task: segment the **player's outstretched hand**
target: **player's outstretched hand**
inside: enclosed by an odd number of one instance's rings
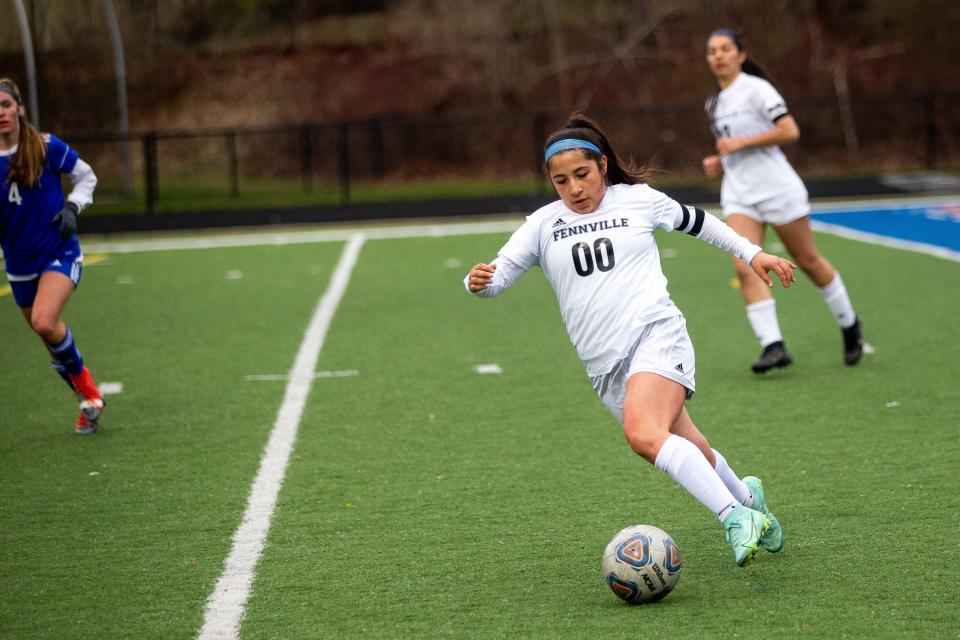
[[[781,283],[785,288],[790,286],[795,280],[793,271],[797,266],[788,260],[760,251],[753,259],[750,264],[753,269],[769,287],[773,287],[773,282],[767,272],[771,271],[775,272]]]
[[[496,264],[477,263],[470,271],[468,275],[468,288],[473,293],[477,293],[487,288],[492,281],[493,275],[496,269]]]

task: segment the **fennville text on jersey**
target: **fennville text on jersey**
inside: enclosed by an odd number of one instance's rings
[[[597,231],[623,227],[627,227],[629,221],[626,217],[612,220],[604,220],[565,227],[553,231],[553,240],[555,241],[579,234],[591,233]]]

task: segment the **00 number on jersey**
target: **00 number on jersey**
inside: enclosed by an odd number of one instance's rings
[[[613,246],[609,238],[601,237],[594,241],[592,250],[586,242],[575,243],[571,248],[574,267],[578,275],[585,277],[591,275],[595,269],[604,272],[610,271],[615,265],[615,256]]]

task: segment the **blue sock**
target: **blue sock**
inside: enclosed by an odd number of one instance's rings
[[[51,366],[55,371],[64,381],[71,389],[72,391],[76,392],[76,389],[72,382],[66,369],[60,362],[56,360],[51,360]]]
[[[83,359],[72,338],[72,334],[68,328],[64,339],[60,344],[47,347],[53,356],[64,368],[68,374],[76,376],[82,372],[83,368]]]

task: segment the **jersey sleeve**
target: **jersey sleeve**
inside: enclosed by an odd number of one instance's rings
[[[508,288],[524,273],[534,266],[540,264],[539,253],[539,219],[529,215],[524,224],[516,230],[508,241],[498,252],[497,257],[491,262],[497,266],[490,284],[487,288],[479,292],[471,292],[479,297],[492,297],[498,295]],[[464,285],[469,292],[469,272],[464,279]]]
[[[71,148],[63,141],[51,133],[46,141],[47,155],[47,164],[50,170],[55,173],[71,173],[79,157],[77,152]]]
[[[97,183],[97,178],[90,165],[78,157],[75,162],[73,170],[69,172],[69,177],[74,187],[66,199],[77,206],[78,213],[82,211],[93,202],[93,193]]]
[[[785,100],[771,83],[764,81],[757,84],[757,90],[755,95],[756,105],[770,122],[774,123],[784,116],[788,115],[788,111]]]
[[[752,243],[746,238],[738,234],[729,226],[714,216],[697,207],[678,204],[677,215],[674,221],[674,228],[724,250],[749,264],[757,254],[761,252],[761,247]]]
[[[490,283],[485,289],[477,292],[471,292],[469,286],[469,271],[463,280],[466,290],[476,296],[485,298],[494,297],[499,295],[513,284],[513,283],[527,271],[503,256],[499,256],[492,261],[496,268]]]
[[[521,227],[517,229],[508,241],[498,252],[498,256],[508,260],[525,271],[532,267],[540,264],[539,229],[540,223],[530,215]]]
[[[654,217],[654,227],[668,231],[672,231],[677,228],[677,222],[682,214],[683,208],[681,204],[672,198],[661,192],[651,188],[651,206]]]

